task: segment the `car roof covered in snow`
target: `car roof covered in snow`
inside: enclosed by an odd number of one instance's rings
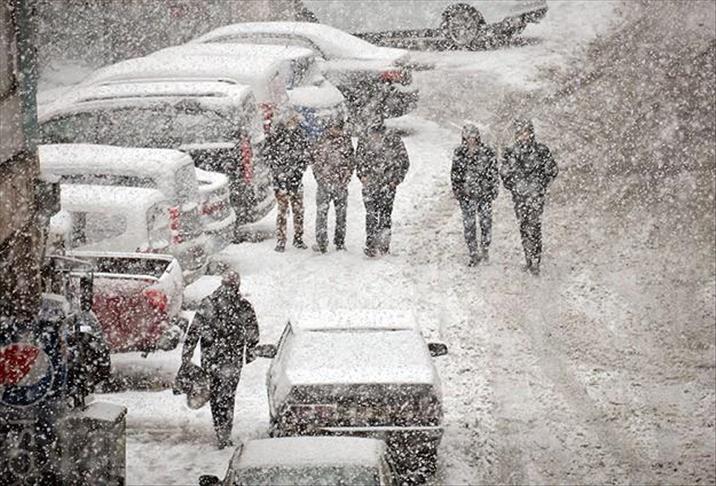
[[[243,60],[233,55],[204,54],[188,55],[179,51],[163,54],[155,54],[145,57],[129,59],[98,70],[84,81],[82,85],[104,85],[116,82],[134,82],[138,80],[189,81],[210,81],[251,86],[257,98],[262,99],[267,96],[266,89],[272,78],[280,73],[285,58],[266,56],[254,56]]]
[[[41,170],[50,174],[62,176],[80,173],[86,174],[95,171],[100,174],[148,176],[157,177],[172,177],[175,172],[184,166],[193,165],[193,159],[187,154],[178,150],[166,149],[120,147],[115,146],[86,144],[48,144],[39,146],[38,152]]]
[[[341,384],[435,384],[438,380],[426,343],[418,331],[413,329],[387,330],[366,329],[362,330],[316,330],[296,333],[288,350],[285,365],[285,377],[289,386]]]
[[[390,60],[396,60],[407,55],[408,51],[401,49],[390,48],[377,46],[343,31],[327,25],[317,23],[276,21],[277,22],[255,22],[239,23],[218,28],[196,39],[191,43],[200,43],[219,42],[221,38],[233,35],[260,34],[267,34],[300,35],[309,39],[329,58],[377,59]],[[261,42],[259,37],[256,42]]]
[[[153,79],[145,80],[137,79],[126,82],[114,82],[104,85],[81,85],[69,91],[50,104],[39,106],[38,111],[39,122],[43,122],[56,115],[77,111],[84,111],[95,106],[109,107],[140,106],[152,106],[169,102],[174,103],[189,99],[208,109],[220,110],[233,109],[247,102],[256,103],[251,87],[244,84],[236,84],[207,79],[184,80],[180,79]]]
[[[230,56],[242,58],[252,62],[258,61],[263,65],[271,66],[273,62],[308,57],[314,57],[315,53],[309,49],[301,47],[277,45],[257,44],[249,43],[245,44],[237,43],[228,44],[216,43],[190,43],[181,45],[168,47],[152,53],[149,57],[164,56],[208,55],[215,56]]]
[[[61,206],[64,211],[77,212],[136,213],[140,211],[145,213],[149,209],[159,203],[166,202],[166,197],[159,191],[155,189],[115,186],[72,184],[61,184],[60,189]]]
[[[301,312],[297,317],[291,319],[291,324],[294,331],[333,330],[402,330],[408,329],[420,330],[413,312],[408,310],[356,309],[332,309],[330,310],[308,311]]]
[[[381,458],[385,451],[385,445],[383,441],[375,439],[352,437],[287,437],[279,438],[252,440],[244,444],[238,456],[233,460],[235,469],[257,468],[275,466],[311,466],[334,465],[355,465],[378,466]]]

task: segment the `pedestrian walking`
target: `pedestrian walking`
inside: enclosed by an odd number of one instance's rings
[[[287,237],[287,215],[290,205],[293,216],[293,225],[294,229],[293,246],[300,249],[307,249],[303,239],[304,226],[303,185],[302,181],[303,175],[308,166],[312,162],[310,149],[308,140],[300,124],[300,119],[298,113],[292,112],[286,119],[279,121],[267,138],[265,156],[270,169],[278,208],[276,224],[276,236],[277,242],[275,250],[282,253],[285,249]]]
[[[399,134],[393,130],[389,130],[381,123],[376,123],[369,127],[366,133],[359,139],[356,151],[356,172],[363,186],[362,194],[366,212],[366,246],[363,252],[370,257],[388,253],[390,248],[392,225],[392,211],[398,185],[402,183],[409,169],[409,157],[404,144]]]
[[[201,367],[209,378],[209,398],[211,412],[219,449],[232,445],[231,434],[233,422],[235,395],[240,378],[243,362],[250,363],[255,357],[254,352],[259,340],[259,330],[256,315],[250,302],[243,297],[240,291],[240,275],[235,272],[229,272],[223,276],[221,285],[210,295],[204,299],[187,333],[182,352],[182,369],[189,366],[197,344],[201,342]],[[181,372],[181,367],[176,380],[179,381]]]
[[[328,242],[327,222],[330,205],[333,202],[336,220],[335,224],[334,243],[337,250],[346,250],[345,244],[348,192],[348,185],[355,168],[355,155],[350,135],[346,132],[343,119],[339,118],[333,121],[327,129],[323,139],[317,143],[314,153],[312,171],[317,182],[316,205],[317,209],[316,220],[316,243],[314,250],[323,253],[327,252]]]
[[[498,194],[499,178],[496,151],[482,142],[479,128],[472,124],[466,124],[462,130],[462,142],[454,151],[451,173],[452,190],[460,205],[463,219],[464,233],[470,259],[468,265],[473,266],[477,265],[480,261],[487,262],[489,258],[489,247],[491,242],[492,222],[492,204]],[[479,216],[481,235],[480,245],[477,240],[477,220]]]
[[[548,186],[558,176],[558,167],[548,147],[536,141],[533,123],[527,120],[517,120],[515,124],[515,143],[504,150],[502,164],[500,172],[504,186],[512,195],[515,213],[518,221],[526,262],[524,269],[535,275],[539,275],[542,252],[541,218]]]

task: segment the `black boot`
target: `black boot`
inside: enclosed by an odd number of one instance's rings
[[[308,248],[306,244],[303,241],[301,237],[294,237],[293,244],[293,246],[299,249],[306,249]]]

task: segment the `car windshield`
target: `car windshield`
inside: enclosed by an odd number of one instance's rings
[[[321,486],[338,485],[380,485],[377,469],[367,466],[354,465],[346,466],[298,466],[294,467],[288,466],[256,467],[241,469],[235,481],[233,486],[250,486],[288,484],[300,486],[307,485]]]
[[[98,111],[79,113],[52,120],[43,125],[43,139],[49,143],[93,143],[126,146],[157,147],[176,147],[183,144],[230,141],[236,129],[234,123],[215,112],[208,110],[184,112],[170,105],[162,106],[125,108],[106,111]]]

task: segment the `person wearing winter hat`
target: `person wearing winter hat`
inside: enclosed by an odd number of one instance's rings
[[[356,173],[363,186],[362,194],[366,212],[366,244],[364,252],[367,256],[372,257],[389,252],[391,239],[393,206],[397,187],[404,181],[410,166],[408,153],[399,134],[392,130],[388,130],[382,122],[374,122],[359,139],[356,149]]]
[[[541,219],[544,207],[547,188],[558,175],[558,167],[548,147],[536,141],[534,126],[530,120],[516,120],[514,124],[515,136],[513,145],[504,149],[501,168],[501,178],[506,189],[511,192],[516,216],[518,221],[526,263],[524,269],[534,275],[539,275],[542,255],[542,242]]]
[[[210,407],[219,449],[232,445],[231,434],[233,422],[235,394],[239,381],[243,362],[250,363],[255,357],[255,349],[259,341],[259,328],[255,312],[252,305],[240,292],[241,279],[238,272],[230,271],[223,275],[221,285],[210,295],[202,300],[200,307],[187,331],[182,351],[182,366],[177,374],[177,381],[181,381],[183,369],[191,368],[191,359],[197,344],[201,341],[201,369],[208,375]]]
[[[487,262],[489,257],[488,251],[491,242],[492,220],[492,204],[498,193],[499,180],[497,158],[495,150],[482,142],[479,128],[470,122],[463,126],[461,144],[454,150],[451,172],[451,179],[453,194],[458,201],[462,212],[465,238],[469,255],[469,266],[476,266],[480,261]],[[478,214],[481,232],[480,246],[477,240],[477,221]]]

